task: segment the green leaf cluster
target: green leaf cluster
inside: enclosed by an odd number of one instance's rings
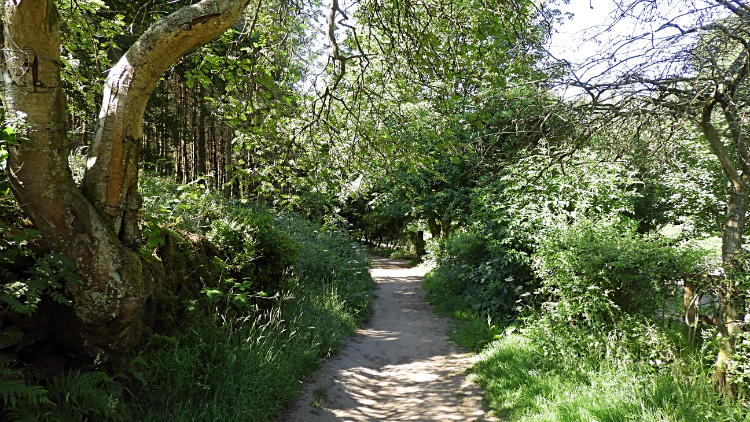
[[[507,247],[480,233],[469,232],[457,234],[446,239],[438,239],[428,243],[429,258],[437,267],[426,276],[426,285],[435,301],[454,296],[458,301],[452,305],[453,311],[466,310],[480,318],[496,321],[510,321],[518,317],[525,304],[530,305],[532,300],[524,300],[537,288],[537,282],[531,274],[529,255],[525,252]]]
[[[104,372],[100,371],[69,373],[55,377],[47,383],[46,388],[38,385],[31,385],[22,379],[16,379],[20,374],[13,370],[3,367],[0,371],[3,378],[0,382],[0,396],[2,396],[4,409],[9,421],[23,422],[38,421],[122,421],[129,420],[127,409],[122,399],[122,391],[112,387],[119,383]]]
[[[675,247],[672,240],[649,236],[638,235],[628,223],[607,222],[600,220],[583,220],[549,235],[540,245],[534,256],[534,269],[542,284],[538,292],[544,299],[550,316],[561,320],[603,329],[615,323],[627,315],[651,318],[663,312],[680,312],[676,304],[669,302],[684,276],[700,272],[703,256],[701,251]]]
[[[29,241],[41,233],[31,229],[18,233],[9,226],[0,225],[0,284],[0,301],[5,307],[26,315],[32,315],[36,310],[44,295],[49,295],[51,299],[61,304],[70,305],[70,301],[63,293],[67,283],[82,284],[81,278],[76,274],[76,264],[64,255],[55,251],[35,260],[35,254],[29,251],[26,247]],[[13,273],[8,268],[22,257],[34,259],[33,266],[25,270],[22,276]]]

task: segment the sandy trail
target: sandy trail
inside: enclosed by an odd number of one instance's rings
[[[498,420],[485,414],[481,407],[481,391],[461,373],[471,362],[471,357],[460,353],[447,340],[448,321],[436,316],[424,299],[424,292],[420,286],[424,274],[421,270],[405,268],[408,261],[374,258],[371,273],[379,287],[370,321],[344,348],[340,355],[327,361],[320,373],[305,385],[303,394],[288,415],[280,420],[285,422],[380,421],[483,421]],[[322,388],[327,390],[327,398],[320,409],[312,407],[313,391]]]

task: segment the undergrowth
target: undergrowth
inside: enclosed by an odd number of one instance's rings
[[[722,402],[714,390],[710,376],[694,361],[687,361],[680,365],[669,365],[655,372],[652,367],[644,363],[622,362],[612,359],[597,361],[589,359],[575,359],[576,365],[569,365],[545,355],[534,343],[534,338],[518,331],[502,335],[480,353],[480,360],[470,371],[484,391],[487,403],[496,414],[512,421],[707,421],[749,421],[746,409],[735,402]],[[701,352],[691,358],[700,360]]]
[[[746,384],[741,385],[735,397],[723,397],[715,390],[712,378],[718,347],[717,331],[704,327],[697,341],[690,340],[681,320],[681,289],[676,281],[684,274],[695,274],[704,254],[699,250],[673,247],[669,242],[635,233],[630,227],[582,220],[541,241],[528,261],[511,249],[494,247],[491,238],[464,232],[431,247],[429,259],[437,266],[426,276],[424,287],[438,312],[455,318],[455,329],[449,334],[456,343],[479,353],[478,362],[468,371],[484,391],[486,404],[497,417],[510,421],[750,421]],[[733,381],[744,384],[748,358],[747,335],[743,333],[737,341]]]
[[[130,404],[139,421],[194,421],[217,420],[225,421],[272,420],[300,394],[300,379],[317,368],[322,359],[337,353],[343,341],[367,314],[374,283],[368,273],[369,262],[362,251],[335,227],[320,227],[292,215],[274,214],[255,205],[241,201],[230,203],[199,191],[203,188],[197,184],[188,188],[176,186],[178,202],[159,196],[148,205],[176,224],[204,234],[229,254],[222,263],[221,284],[204,290],[211,300],[204,300],[171,332],[151,335],[141,356],[147,363],[148,383],[140,387]],[[169,183],[162,180],[151,180],[161,193]],[[249,300],[236,301],[239,294],[245,294]]]
[[[392,259],[409,260],[413,262],[418,263],[420,258],[415,254],[404,247],[395,247],[381,246],[373,244],[367,244],[367,250],[370,254],[383,257]]]
[[[169,179],[142,175],[141,184],[144,207],[142,256],[145,262],[163,266],[168,278],[147,311],[159,316],[154,326],[144,327],[143,346],[130,354],[88,373],[66,373],[42,383],[29,372],[4,363],[0,368],[1,420],[78,421],[138,420],[143,421],[270,421],[299,396],[302,378],[317,368],[323,359],[337,353],[344,340],[368,314],[373,287],[367,255],[336,227],[319,226],[290,214],[280,214],[249,201],[228,201],[206,191],[200,182],[182,186]],[[48,285],[40,284],[36,296],[27,295],[21,304],[32,310],[38,295],[54,293],[59,284],[54,277],[67,277],[66,261],[61,260],[61,270],[39,264],[32,275],[45,271],[52,274]]]

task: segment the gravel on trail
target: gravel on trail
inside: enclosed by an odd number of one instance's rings
[[[425,270],[408,267],[408,262],[375,257],[370,272],[379,287],[370,320],[344,347],[341,354],[328,360],[320,371],[305,384],[302,396],[280,422],[387,421],[497,421],[486,413],[481,407],[481,390],[465,378],[464,369],[472,363],[475,356],[459,352],[449,341],[445,333],[450,328],[449,321],[436,315],[424,298],[425,294],[421,287]],[[319,407],[311,405],[317,395],[318,399],[325,397]]]

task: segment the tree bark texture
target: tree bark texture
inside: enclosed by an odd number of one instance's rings
[[[741,331],[740,305],[741,299],[739,290],[734,285],[733,279],[736,271],[742,271],[742,265],[738,258],[742,252],[743,233],[748,205],[748,194],[744,189],[735,188],[729,196],[727,211],[727,221],[724,229],[722,247],[722,253],[724,266],[727,273],[726,278],[716,289],[719,300],[719,306],[715,316],[717,328],[721,336],[714,377],[714,381],[717,388],[729,395],[733,394],[736,388],[731,382],[729,370],[732,363],[734,352],[734,335]]]
[[[134,323],[152,288],[152,279],[142,264],[139,251],[140,239],[138,212],[141,202],[138,192],[138,153],[143,135],[142,122],[148,97],[162,75],[182,54],[219,36],[237,20],[249,0],[205,0],[184,8],[154,24],[128,51],[110,71],[103,90],[103,102],[98,123],[87,160],[87,169],[81,190],[75,185],[67,161],[68,147],[64,97],[60,76],[60,47],[59,16],[52,0],[5,0],[3,8],[3,34],[1,67],[3,104],[8,115],[25,115],[25,129],[19,145],[10,149],[7,170],[13,193],[53,251],[59,251],[76,261],[84,284],[66,284],[66,290],[74,303],[68,315],[59,319],[58,340],[81,353],[108,359],[127,351],[138,342],[140,330]]]
[[[741,119],[737,111],[734,99],[739,83],[746,78],[750,64],[750,53],[746,50],[742,50],[734,61],[732,68],[736,70],[721,83],[714,88],[713,94],[705,103],[700,115],[699,125],[713,152],[717,157],[725,175],[730,182],[730,193],[728,197],[725,223],[722,236],[722,260],[726,275],[724,280],[714,287],[719,300],[719,306],[715,316],[716,324],[721,337],[714,376],[715,387],[728,396],[734,395],[735,387],[731,380],[730,370],[734,353],[734,335],[740,331],[739,308],[742,292],[733,284],[736,273],[742,271],[743,234],[746,221],[750,188],[750,156],[744,134],[741,128]],[[729,127],[735,154],[730,154],[712,120],[716,105],[720,106]]]

